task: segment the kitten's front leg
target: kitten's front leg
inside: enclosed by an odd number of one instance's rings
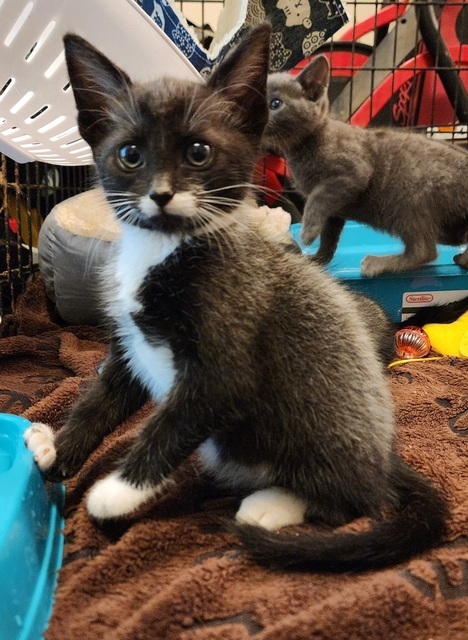
[[[307,198],[305,204],[302,222],[301,237],[302,242],[306,245],[310,245],[318,238],[321,233],[323,225],[326,219],[322,219],[319,213],[314,206],[314,190]]]
[[[317,260],[323,263],[329,262],[334,255],[345,220],[342,214],[348,205],[356,200],[363,187],[358,180],[354,181],[354,176],[348,177],[333,177],[322,181],[314,187],[308,196],[305,204],[301,235],[303,243],[309,245],[320,235],[321,239],[320,247],[317,253]]]
[[[98,519],[116,518],[129,514],[152,497],[161,494],[171,481],[171,473],[194,451],[208,438],[212,431],[213,417],[208,403],[199,402],[196,406],[185,397],[167,399],[146,422],[137,436],[129,452],[118,466],[117,470],[96,483],[90,492],[87,503],[89,514]]]
[[[27,447],[33,452],[37,464],[49,480],[61,481],[74,475],[107,434],[111,433],[115,428],[141,406],[147,398],[147,394],[136,380],[132,378],[125,362],[118,357],[112,356],[107,360],[102,372],[76,402],[65,425],[54,435],[49,426],[34,422],[26,431],[24,436]]]
[[[329,217],[324,224],[320,236],[320,244],[316,253],[310,256],[314,261],[324,265],[329,263],[332,259],[336,251],[341,233],[345,223],[344,219],[337,217]]]

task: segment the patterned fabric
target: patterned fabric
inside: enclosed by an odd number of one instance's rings
[[[299,62],[310,55],[348,21],[344,6],[340,0],[250,0],[248,5],[246,22],[246,26],[252,26],[264,19],[268,19],[273,25],[272,49],[270,67],[273,72],[291,69]]]
[[[192,64],[202,75],[206,75],[211,70],[213,63],[207,52],[198,42],[194,34],[190,32],[182,22],[178,14],[173,8],[171,0],[135,0],[139,5],[156,23],[174,43]]]
[[[301,60],[311,55],[320,45],[334,34],[348,19],[341,0],[249,0],[245,22],[238,25],[238,29],[230,41],[215,58],[211,57],[198,41],[194,33],[190,32],[185,22],[174,8],[171,0],[135,0],[144,11],[151,17],[202,75],[208,75],[213,65],[220,61],[237,41],[244,30],[266,19],[273,24],[272,51],[270,65],[271,71],[289,70]]]

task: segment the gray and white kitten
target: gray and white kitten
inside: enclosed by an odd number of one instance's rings
[[[387,272],[393,273],[419,268],[437,257],[436,243],[457,246],[468,242],[468,153],[449,144],[427,139],[419,134],[388,128],[362,128],[331,119],[328,113],[329,64],[325,56],[318,56],[296,77],[284,72],[270,75],[268,82],[269,121],[264,133],[263,146],[284,156],[288,163],[297,189],[306,199],[303,218],[302,239],[308,245],[320,235],[320,245],[315,259],[324,264],[333,258],[345,220],[355,220],[402,239],[404,246],[402,255],[377,256],[367,255],[362,262],[362,275],[375,276]],[[453,258],[461,266],[468,268],[468,249]]]
[[[133,83],[127,75],[82,38],[70,35],[65,38],[66,59],[76,102],[81,135],[91,145],[100,179],[122,228],[122,239],[108,276],[107,309],[112,325],[111,353],[102,372],[80,398],[56,437],[46,425],[32,424],[25,437],[40,467],[50,479],[60,480],[76,473],[100,441],[150,397],[158,404],[113,472],[91,488],[87,503],[90,514],[98,519],[123,517],[164,490],[178,465],[196,451],[213,481],[248,494],[237,511],[238,532],[250,553],[264,564],[329,571],[366,570],[398,563],[438,543],[444,533],[446,504],[429,482],[403,462],[396,451],[394,411],[381,359],[393,331],[380,309],[368,300],[364,319],[360,301],[306,258],[258,236],[245,222],[244,204],[251,191],[251,180],[268,112],[266,95],[270,26],[262,25],[247,35],[204,84],[166,78],[147,85]],[[376,522],[368,532],[331,534],[315,528],[293,537],[274,533],[278,528],[312,519],[336,527],[361,516],[371,516]],[[390,508],[393,517],[381,517]]]

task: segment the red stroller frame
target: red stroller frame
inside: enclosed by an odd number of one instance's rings
[[[444,2],[432,3],[422,1],[411,4],[406,0],[400,0],[386,6],[371,17],[355,25],[342,34],[337,42],[326,43],[314,53],[323,53],[329,57],[332,69],[332,83],[338,79],[353,78],[368,65],[368,74],[375,74],[377,69],[384,77],[378,82],[373,82],[365,99],[357,106],[350,103],[346,118],[334,105],[334,95],[330,95],[332,114],[360,126],[368,126],[374,124],[392,124],[400,126],[421,127],[452,126],[457,123],[468,124],[468,96],[466,90],[468,86],[468,4],[462,0],[448,0]],[[403,30],[415,29],[416,23],[422,36],[402,60],[398,60],[396,45]],[[395,46],[386,59],[379,59],[378,52],[390,34],[389,27],[394,22]],[[377,43],[373,47],[355,42],[373,31]],[[304,60],[292,72],[298,72],[309,60]],[[437,19],[436,6],[440,15]]]

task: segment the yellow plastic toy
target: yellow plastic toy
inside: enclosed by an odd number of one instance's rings
[[[426,324],[423,328],[429,337],[432,349],[443,355],[468,357],[468,311],[463,314],[454,322],[447,324]]]

